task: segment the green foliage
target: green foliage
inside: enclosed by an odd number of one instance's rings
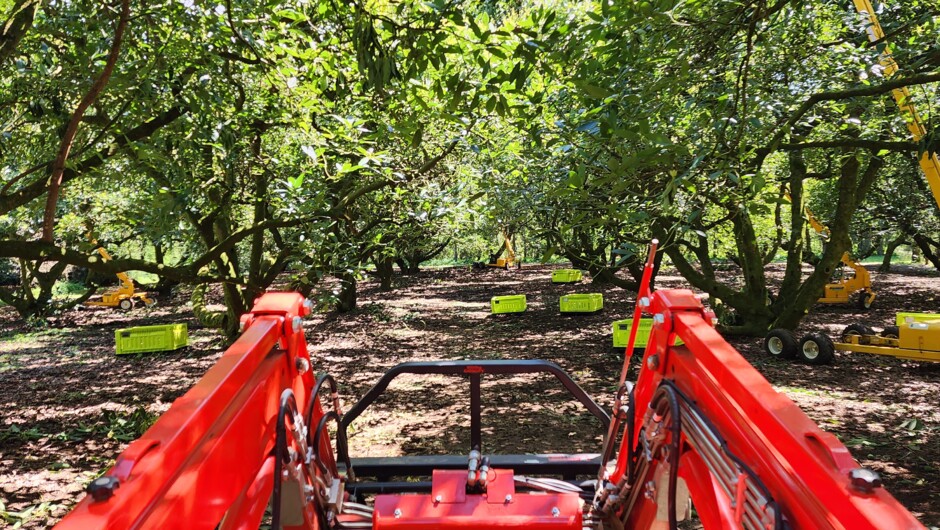
[[[167,1],[133,7],[133,21],[111,80],[83,119],[71,151],[56,219],[56,242],[76,264],[93,250],[87,239],[93,236],[121,262],[173,282],[222,282],[228,312],[237,316],[285,270],[305,292],[326,276],[343,276],[347,296],[369,266],[386,276],[395,260],[411,271],[445,247],[459,262],[490,258],[506,231],[524,251],[550,260],[562,256],[604,273],[635,267],[638,250],[657,235],[677,260],[690,259],[702,276],[686,271],[692,283],[729,298],[709,275],[710,260],[772,260],[793,241],[783,191],[795,170],[789,153],[799,149],[808,177],[830,182],[816,187],[822,197],[837,198],[840,168],[853,159],[866,165],[873,155],[842,144],[904,139],[902,120],[883,95],[823,98],[803,110],[807,96],[876,87],[884,81],[878,60],[884,46],[867,46],[863,21],[838,3],[805,1],[745,4],[735,1],[660,0],[639,2],[431,2],[405,0],[352,3],[235,0],[224,5]],[[64,126],[100,69],[111,42],[114,14],[90,1],[42,4],[5,60],[0,86],[0,253],[35,263],[40,256],[19,243],[36,239],[49,164],[59,150]],[[904,75],[929,74],[940,66],[936,9],[927,1],[884,6],[880,15]],[[51,282],[34,266],[11,301],[41,317],[50,297],[26,300],[33,287]],[[916,86],[912,98],[926,109],[936,100],[935,85]],[[750,276],[741,298],[765,300],[763,281]],[[876,230],[887,236],[897,220],[881,219]],[[819,209],[835,216],[839,201],[825,200]],[[900,164],[888,152],[877,154],[893,168]],[[937,233],[929,223],[916,231],[929,238]],[[936,141],[931,135],[919,147],[929,149]],[[810,141],[826,147],[800,148]]]

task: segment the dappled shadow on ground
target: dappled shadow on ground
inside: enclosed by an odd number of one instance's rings
[[[339,381],[346,411],[390,368],[405,361],[473,359],[544,359],[557,363],[608,412],[612,403],[623,354],[611,350],[611,322],[632,315],[634,293],[585,281],[575,285],[554,285],[549,282],[551,267],[527,267],[521,270],[436,269],[396,278],[396,290],[382,293],[375,282],[362,283],[359,310],[345,315],[317,315],[305,328],[317,372],[331,372]],[[206,330],[193,329],[194,346],[174,353],[125,357],[113,356],[113,330],[130,325],[185,321],[194,327],[190,312],[180,300],[180,307],[128,313],[82,312],[61,320],[53,330],[26,336],[18,332],[9,314],[0,317],[0,403],[4,434],[0,441],[0,494],[10,511],[47,501],[59,506],[48,517],[33,520],[28,526],[57,519],[80,495],[83,484],[108,466],[134,433],[191,386],[222,352],[219,339]],[[940,391],[940,367],[874,356],[842,354],[833,366],[813,367],[770,359],[762,353],[760,339],[732,339],[733,343],[776,388],[796,401],[818,425],[840,437],[862,464],[881,470],[888,489],[927,524],[940,524],[940,495],[933,486],[940,477],[940,420],[936,398]],[[353,457],[428,454],[466,454],[470,443],[469,384],[463,377],[402,375],[349,429]],[[494,453],[598,452],[603,434],[599,421],[568,395],[554,376],[483,376],[483,451]],[[849,307],[817,306],[800,329],[837,333],[848,323],[862,321],[879,328],[892,323],[895,310],[922,311],[940,308],[940,279],[934,274],[872,274],[879,297],[873,310],[863,313]],[[558,312],[558,298],[566,293],[603,292],[605,310],[592,315],[564,316]],[[523,314],[490,315],[489,300],[494,295],[527,294],[528,310]],[[659,287],[687,287],[679,277],[663,274]]]
[[[221,341],[214,332],[200,328],[190,315],[181,310],[184,303],[179,299],[151,309],[140,308],[128,312],[106,309],[83,309],[52,319],[49,329],[25,330],[6,307],[0,319],[0,499],[8,512],[32,511],[25,519],[25,528],[44,527],[63,516],[83,493],[85,485],[111,465],[119,452],[132,440],[139,436],[170,404],[196,382],[219,357]],[[184,322],[189,325],[190,346],[173,352],[115,356],[114,330],[134,326]],[[19,522],[16,517],[6,522]]]

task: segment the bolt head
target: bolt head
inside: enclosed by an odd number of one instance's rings
[[[310,313],[314,310],[314,305],[312,301],[308,299],[304,299],[302,306],[306,309],[308,313]]]
[[[300,332],[303,328],[303,321],[302,317],[296,316],[292,318],[292,328],[294,333]]]
[[[86,489],[87,493],[93,498],[95,502],[102,502],[112,497],[116,489],[120,486],[120,482],[116,477],[110,476],[102,476],[91,482]]]
[[[649,307],[651,303],[651,302],[649,298],[645,296],[640,298],[639,303],[640,307]]]
[[[508,494],[505,497],[505,503],[511,503],[512,501],[512,495]]]
[[[560,516],[560,511],[557,507],[553,507],[551,511],[552,516],[557,518],[558,517]]]
[[[401,509],[397,508],[396,508],[393,513],[394,517],[396,518],[400,518],[402,514],[402,513]]]
[[[865,493],[870,493],[876,488],[881,487],[882,484],[881,479],[879,474],[873,470],[865,468],[857,468],[850,471],[849,476],[853,487]]]
[[[301,374],[306,373],[310,368],[310,364],[309,360],[305,358],[300,357],[295,360],[297,370]]]
[[[658,313],[654,315],[653,320],[655,324],[661,324],[665,322],[665,317],[662,313]]]
[[[442,495],[437,495],[436,497],[435,495],[434,501],[435,503],[439,503],[442,502],[443,498]]]
[[[658,355],[653,355],[648,358],[647,363],[647,367],[652,370],[657,370],[660,364]]]

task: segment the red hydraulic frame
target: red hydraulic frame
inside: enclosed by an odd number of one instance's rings
[[[100,480],[103,486],[98,501],[87,495],[56,528],[62,530],[151,528],[156,529],[257,529],[271,496],[273,484],[275,429],[279,408],[279,398],[284,389],[292,389],[297,403],[306,404],[314,381],[300,319],[310,311],[302,295],[294,293],[268,293],[260,298],[251,312],[243,317],[244,333],[194,387],[175,402],[141,438],[133,442],[118,458],[114,466]]]
[[[717,333],[713,326],[713,315],[690,290],[678,289],[649,292],[647,280],[641,288],[638,306],[653,315],[654,323],[631,400],[635,405],[625,420],[633,423],[632,436],[623,436],[615,468],[606,475],[610,484],[633,484],[618,491],[624,495],[617,515],[628,528],[666,528],[657,489],[666,487],[661,468],[670,468],[669,451],[661,458],[643,448],[655,447],[655,437],[670,438],[660,426],[669,412],[655,405],[664,389],[677,398],[673,412],[682,414],[680,439],[671,440],[676,476],[685,482],[700,520],[706,528],[774,528],[774,521],[784,521],[792,528],[895,529],[921,529],[925,528],[884,489],[869,470],[863,470],[836,436],[822,430],[789,399],[773,389],[766,379]],[[753,520],[746,521],[745,504],[752,502]],[[685,344],[671,347],[677,336]],[[712,439],[713,447],[703,447],[706,439]]]
[[[591,491],[528,493],[517,469],[499,466],[495,455],[488,489],[474,491],[465,471],[434,468],[429,493],[377,494],[371,515],[361,522],[375,528],[579,528],[583,526],[641,529],[670,528],[689,495],[705,528],[818,529],[924,529],[880,484],[875,474],[861,468],[835,436],[821,430],[787,398],[773,390],[769,383],[713,329],[712,316],[690,290],[649,291],[646,277],[637,306],[653,315],[654,324],[635,386],[622,384],[604,452],[616,445],[619,451],[610,466],[601,465],[593,499],[582,512],[581,502]],[[280,528],[314,530],[327,520],[317,515],[310,460],[303,466],[304,455],[330,452],[330,443],[317,437],[328,420],[337,421],[341,440],[346,431],[333,384],[334,410],[323,412],[317,393],[300,321],[309,307],[298,293],[268,293],[243,319],[244,333],[211,370],[141,437],[130,445],[92,491],[57,527],[61,530],[114,529],[257,529],[272,495],[281,499]],[[457,368],[471,375],[491,370],[522,369],[478,361],[465,361]],[[356,489],[347,459],[347,475],[331,482],[341,492],[329,500],[343,518],[341,481]],[[668,347],[678,335],[685,345]],[[351,411],[367,407],[369,395]],[[627,426],[623,437],[617,436],[621,423]],[[317,433],[312,442],[308,434],[315,424]]]

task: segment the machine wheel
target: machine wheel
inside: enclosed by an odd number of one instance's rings
[[[899,339],[899,326],[889,326],[884,328],[880,335],[885,338]]]
[[[858,336],[875,335],[874,330],[869,326],[859,323],[854,323],[847,326],[842,332],[840,338],[842,342],[849,342],[847,337],[854,335]]]
[[[831,339],[827,335],[820,333],[812,333],[805,336],[801,339],[798,351],[800,358],[808,364],[819,365],[831,363],[834,357],[834,345]]]
[[[123,310],[129,310],[133,308],[133,302],[129,299],[124,299],[119,302],[119,307]]]
[[[874,300],[874,296],[863,291],[858,294],[858,297],[856,301],[856,305],[859,310],[867,310],[871,308]]]
[[[764,350],[772,356],[780,358],[792,358],[796,357],[799,346],[797,339],[789,329],[777,328],[770,331],[765,338],[764,343]]]

